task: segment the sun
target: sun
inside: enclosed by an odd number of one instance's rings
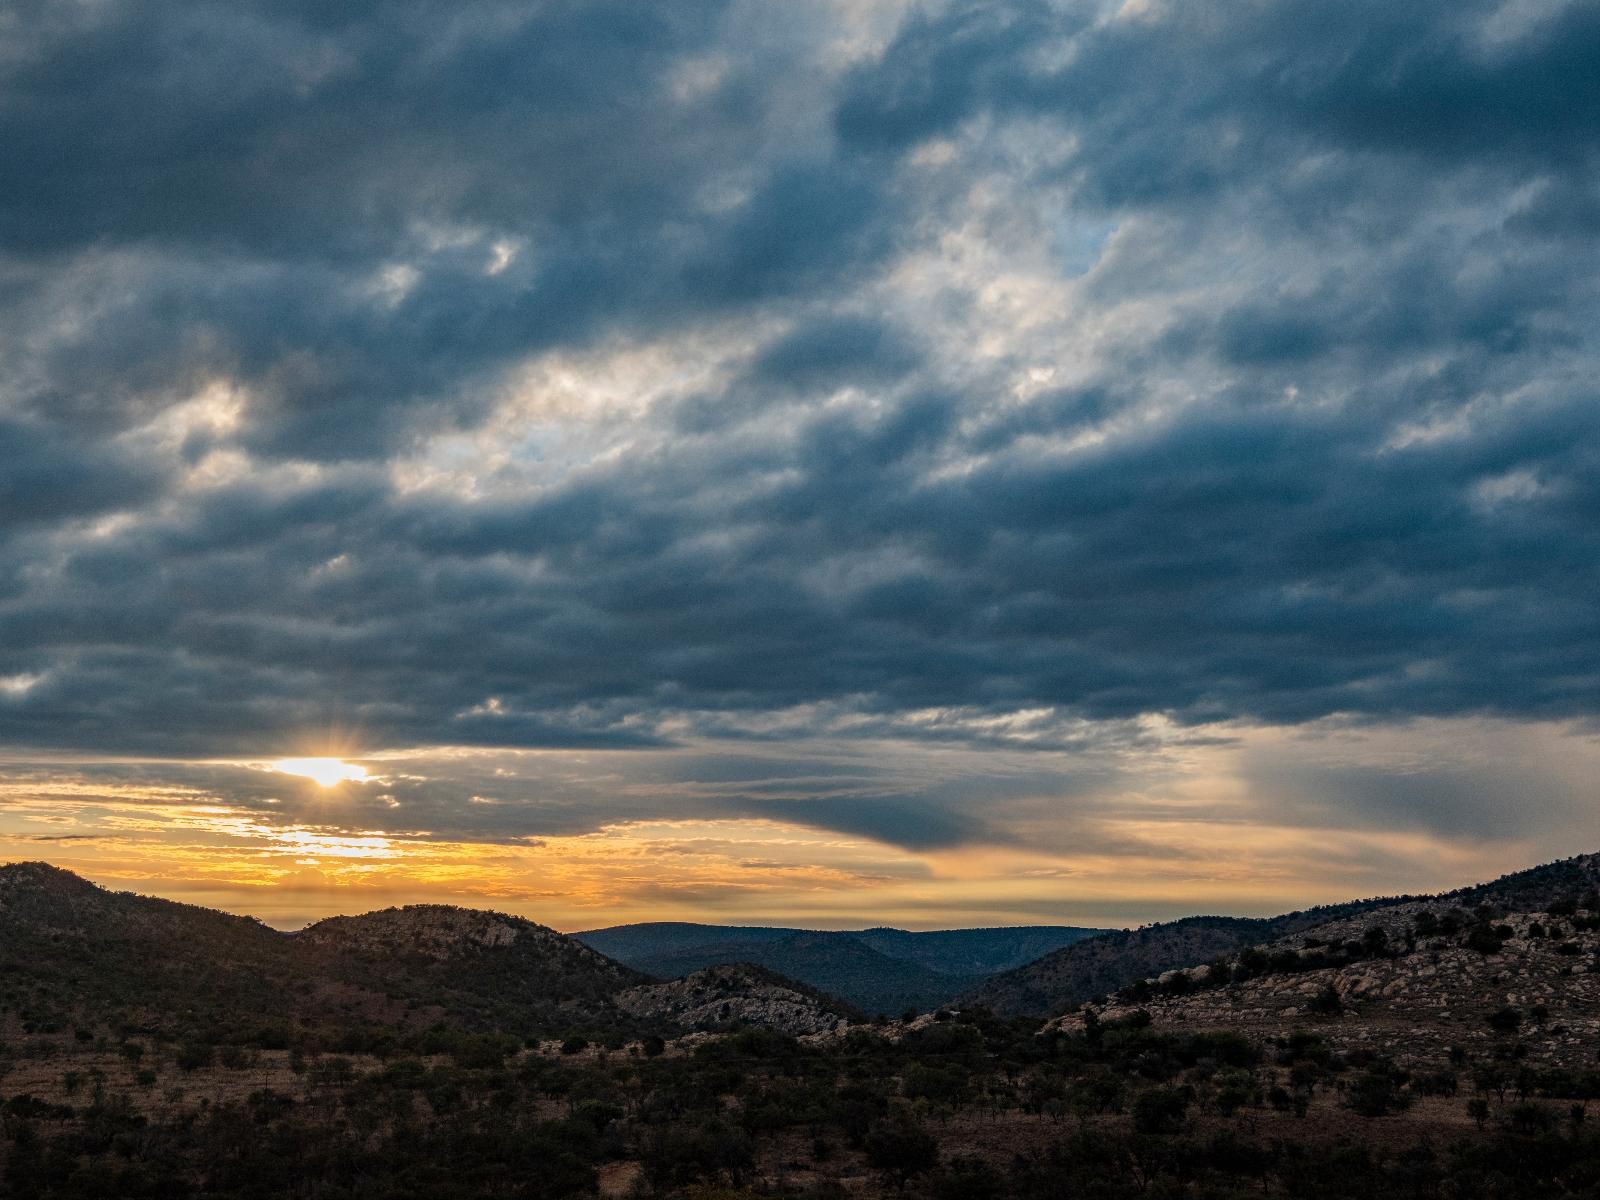
[[[278,760],[270,764],[273,771],[308,778],[325,788],[330,788],[342,782],[367,782],[370,777],[368,770],[361,766],[333,758],[295,758]]]

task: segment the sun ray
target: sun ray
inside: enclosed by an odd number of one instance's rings
[[[329,788],[345,782],[366,782],[372,777],[365,767],[334,758],[307,757],[276,760],[270,764],[272,770],[286,774],[309,778],[322,787]]]

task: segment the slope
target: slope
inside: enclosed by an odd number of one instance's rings
[[[1137,980],[1207,963],[1212,959],[1330,925],[1420,901],[1469,906],[1497,904],[1519,911],[1532,911],[1591,889],[1599,876],[1593,855],[1543,865],[1433,897],[1379,897],[1297,911],[1270,918],[1192,917],[1085,940],[1015,970],[998,975],[960,997],[957,1003],[985,1007],[1001,1015],[1052,1015],[1092,999],[1109,995]]]
[[[553,931],[518,918],[458,909],[417,908],[330,919],[297,934],[282,933],[251,919],[144,896],[112,892],[42,862],[0,866],[0,1013],[11,1014],[23,1029],[129,1028],[202,1043],[282,1045],[311,1028],[325,1042],[354,1050],[400,1040],[443,1021],[464,1029],[495,1029],[521,1036],[631,1028],[636,1023],[609,1002],[612,994],[647,981],[645,976]]]

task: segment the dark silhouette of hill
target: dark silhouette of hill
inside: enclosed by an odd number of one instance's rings
[[[0,867],[0,1009],[18,1014],[26,1025],[63,1026],[113,1012],[135,1025],[155,1024],[224,1032],[286,1024],[288,1014],[307,1008],[306,998],[295,989],[301,975],[290,938],[252,919],[159,899],[103,890],[71,873],[42,863],[29,862]]]
[[[760,965],[825,991],[869,1013],[897,1014],[908,1009],[924,1011],[939,1007],[995,971],[1021,963],[1100,932],[1072,927],[1033,927],[913,932],[883,927],[859,931],[815,931],[776,927],[719,926],[688,923],[644,923],[583,932],[573,936],[610,956],[655,976],[674,977],[713,965],[746,962]]]
[[[499,1030],[522,1038],[638,1029],[641,1018],[614,1005],[615,994],[655,980],[544,926],[514,916],[443,906],[418,906],[326,920],[294,934],[276,931],[255,920],[170,901],[102,889],[70,873],[40,862],[0,866],[0,1011],[15,1013],[26,1027],[42,1029],[103,1025],[159,1030],[216,1044],[282,1044],[308,1026],[344,1048],[358,1049],[447,1022],[460,1030]]]
[[[960,996],[956,1003],[985,1007],[1002,1016],[1056,1015],[1078,1004],[1111,994],[1132,983],[1178,969],[1196,967],[1237,952],[1368,913],[1423,900],[1463,905],[1499,905],[1513,911],[1538,911],[1563,898],[1593,888],[1597,878],[1596,856],[1584,856],[1543,865],[1431,897],[1397,896],[1372,898],[1296,911],[1269,918],[1198,916],[1107,934],[1074,944],[1016,969],[996,975]]]

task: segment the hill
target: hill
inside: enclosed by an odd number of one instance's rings
[[[154,898],[106,891],[64,870],[40,862],[0,866],[0,1011],[14,1015],[24,1028],[52,1029],[113,1017],[127,1024],[196,1030],[228,1036],[286,1023],[286,1014],[306,1008],[306,1000],[295,988],[301,976],[290,939],[254,920]]]
[[[853,935],[864,944],[889,957],[917,963],[945,975],[987,975],[1012,969],[1070,945],[1111,931],[1101,929],[1065,926],[1021,926],[910,932],[894,928],[871,928]]]
[[[513,916],[442,906],[416,906],[330,919],[291,935],[246,918],[135,894],[108,891],[43,862],[0,866],[0,1015],[22,1032],[105,1028],[146,1030],[174,1041],[272,1047],[300,1041],[349,1050],[420,1044],[435,1026],[532,1038],[579,1032],[593,1035],[637,1032],[641,1021],[613,1001],[618,993],[654,980],[542,925]]]
[[[764,973],[743,976],[753,989],[746,1008],[762,1009],[775,972],[795,994],[821,998],[828,1014],[921,1012],[937,1007],[984,977],[951,967],[988,967],[1088,932],[1054,928],[948,931],[928,934],[889,929],[844,933],[676,924],[622,927],[571,937],[519,917],[445,906],[413,906],[326,920],[291,935],[249,918],[102,888],[44,863],[22,863],[0,868],[0,1006],[34,1029],[113,1023],[212,1040],[283,1044],[295,1028],[316,1028],[332,1043],[355,1049],[411,1037],[442,1022],[467,1030],[495,1030],[527,1037],[639,1031],[642,1008],[615,1002],[619,992],[740,962]],[[733,975],[714,976],[720,1006]],[[785,1027],[819,1023],[785,1018]]]
[[[721,926],[686,923],[646,923],[589,931],[573,935],[595,949],[645,972],[662,977],[674,977],[712,965],[745,962],[764,966],[838,997],[868,1013],[896,1014],[911,1009],[921,1012],[942,1006],[992,973],[1101,932],[1072,927],[1034,927],[914,932],[883,927],[859,931],[814,931],[776,927]]]
[[[1267,1197],[1492,1196],[1528,1200],[1595,1195],[1600,1149],[1592,1113],[1600,1098],[1600,859],[1584,856],[1437,896],[1362,901],[1256,921],[1209,917],[1167,924],[1146,947],[1254,936],[1273,923],[1290,932],[1127,982],[1103,999],[1046,1022],[967,1008],[876,1026],[840,1025],[853,1014],[831,998],[754,965],[718,965],[667,983],[652,982],[532,921],[473,910],[424,905],[332,920],[292,936],[243,919],[106,891],[34,863],[0,871],[0,1196],[263,1197],[305,1193],[348,1196],[826,1195],[1054,1199],[1063,1195]],[[531,1019],[581,1036],[532,1037]]]
[[[1158,1028],[1225,1029],[1263,1042],[1312,1037],[1340,1052],[1356,1051],[1414,1068],[1443,1068],[1466,1057],[1503,1061],[1520,1072],[1593,1072],[1593,1051],[1600,1029],[1600,856],[1582,856],[1485,884],[1345,915],[1181,971],[1170,971],[1128,983],[1104,1005],[1079,1010],[1056,1021],[1053,1028],[1072,1029],[1135,1017]]]
[[[427,1010],[443,1009],[456,1021],[478,1028],[557,1034],[579,1026],[599,1029],[631,1025],[612,1001],[620,991],[654,981],[571,938],[526,919],[493,912],[438,905],[419,905],[321,921],[290,937],[297,964],[307,977],[334,980],[404,1004],[407,1019]]]
[[[1584,856],[1541,866],[1432,897],[1380,897],[1302,910],[1268,918],[1199,916],[1106,935],[1075,944],[1015,970],[997,975],[960,997],[958,1003],[986,1007],[1001,1015],[1053,1015],[1095,998],[1107,996],[1136,981],[1181,968],[1189,968],[1294,936],[1310,936],[1312,930],[1418,903],[1451,906],[1497,905],[1512,911],[1537,911],[1594,887],[1596,879],[1595,856]]]

